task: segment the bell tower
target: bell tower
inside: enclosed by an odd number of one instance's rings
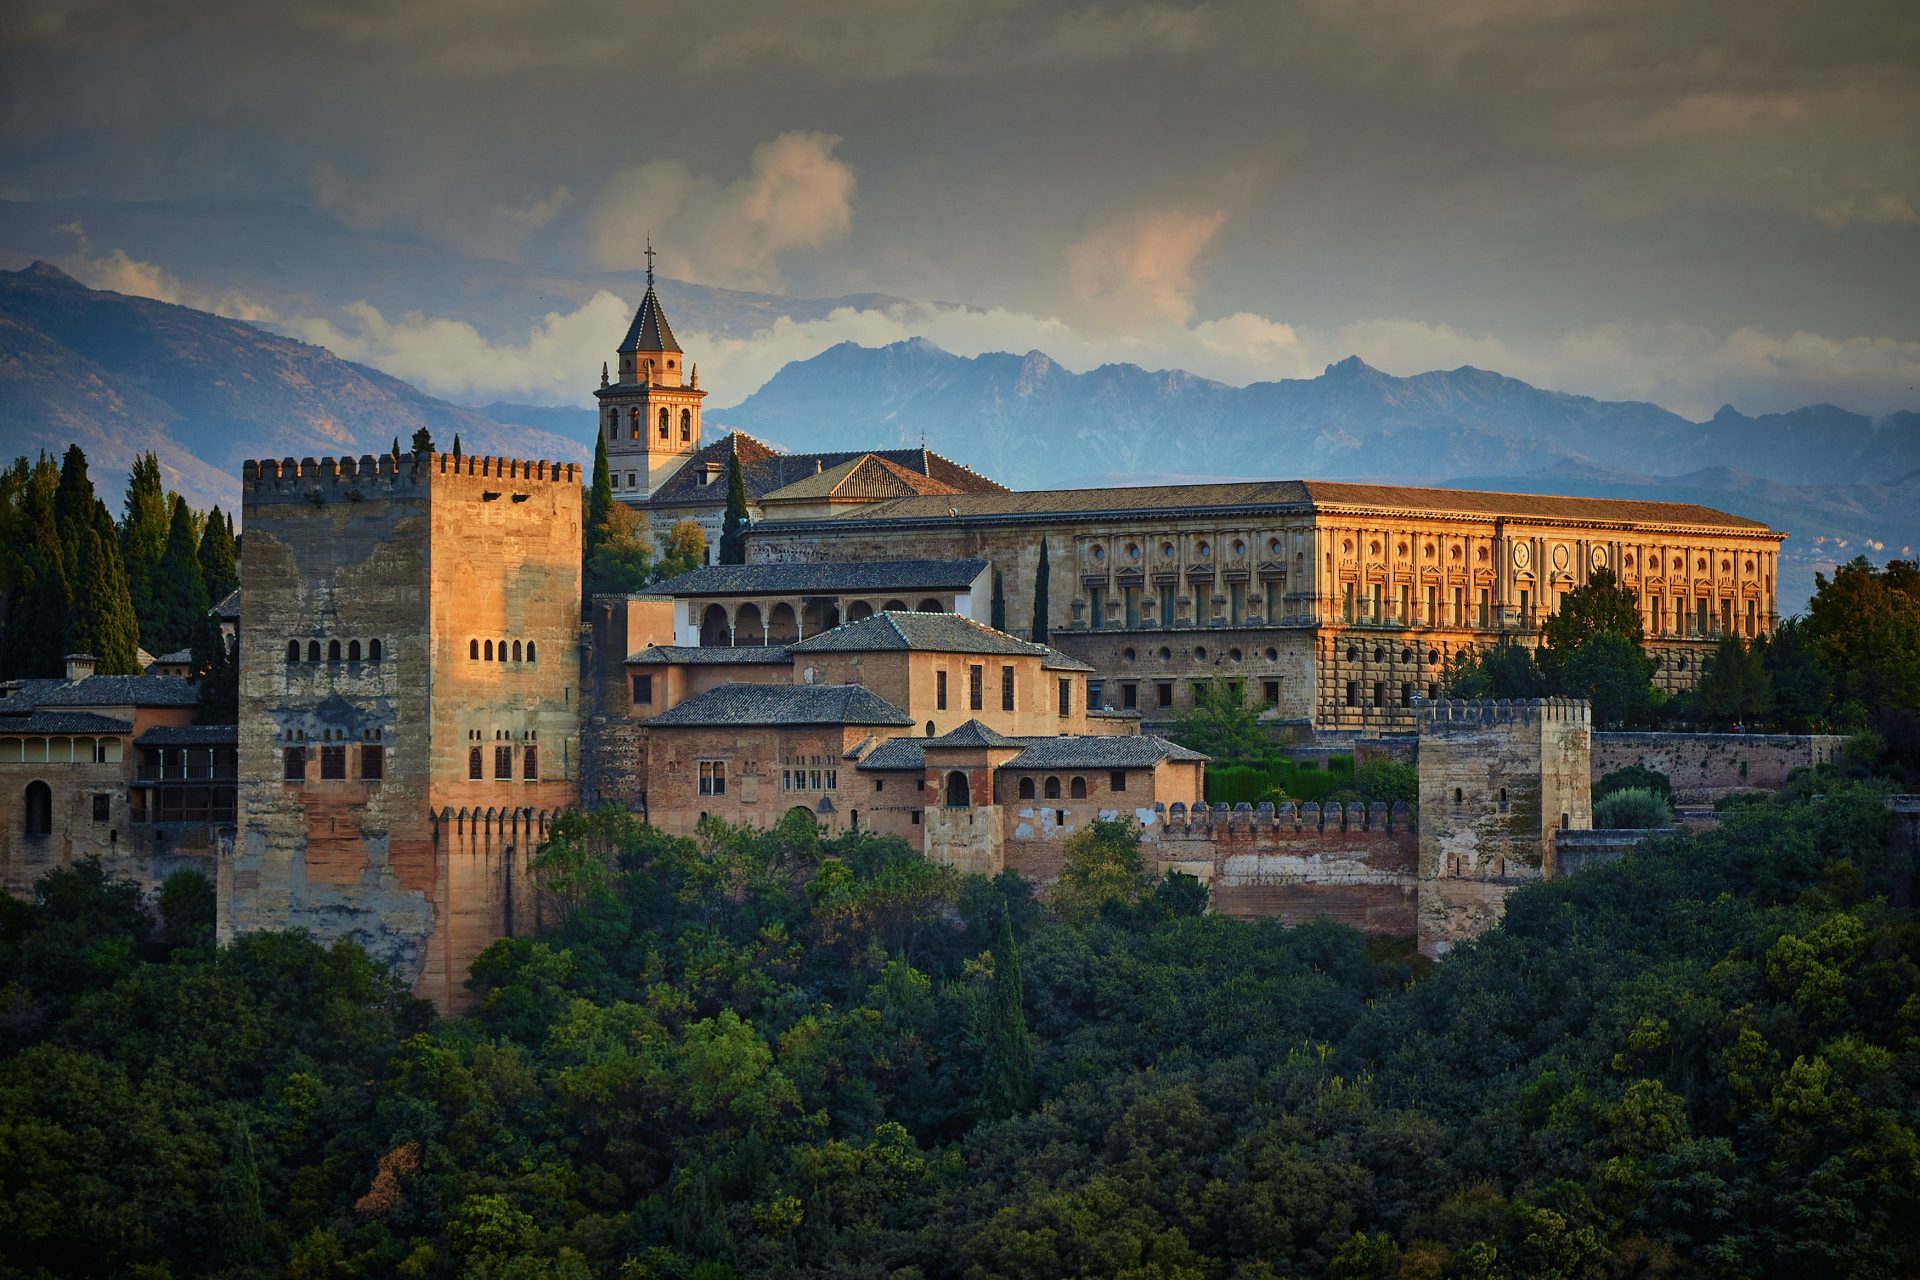
[[[688,369],[654,289],[653,250],[648,242],[647,289],[626,335],[616,351],[617,380],[611,380],[605,365],[598,390],[600,430],[604,433],[615,496],[629,503],[643,503],[701,447],[701,402],[705,394],[698,386],[697,368]]]

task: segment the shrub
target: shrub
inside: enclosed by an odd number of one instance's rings
[[[1365,801],[1391,804],[1404,801],[1410,806],[1418,804],[1419,782],[1417,769],[1410,765],[1391,760],[1377,760],[1357,767],[1354,773],[1353,786]]]
[[[1598,829],[1645,829],[1663,827],[1671,824],[1673,815],[1671,806],[1667,799],[1651,789],[1631,787],[1612,792],[1593,804],[1593,826]]]
[[[1651,791],[1661,797],[1670,805],[1672,801],[1672,790],[1669,778],[1664,774],[1641,765],[1633,765],[1608,773],[1601,778],[1594,788],[1594,797],[1596,801],[1608,795],[1627,789],[1638,789]]]

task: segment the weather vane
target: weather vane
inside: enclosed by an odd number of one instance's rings
[[[656,252],[651,248],[650,231],[647,236],[644,254],[647,260],[647,276],[649,287],[654,284],[654,273],[653,260]]]

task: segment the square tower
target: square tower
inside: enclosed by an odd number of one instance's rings
[[[616,497],[631,502],[644,502],[701,448],[701,402],[705,394],[698,386],[697,368],[689,370],[658,300],[649,265],[647,290],[626,336],[616,351],[618,380],[610,382],[604,365],[601,385],[595,392]]]
[[[525,865],[548,818],[575,803],[579,770],[580,478],[576,465],[425,454],[244,464],[243,510],[248,552],[242,572],[238,836],[220,868],[220,927],[223,938],[255,928],[305,927],[324,939],[349,937],[413,977],[416,992],[449,1009],[461,1002],[468,965],[495,938],[530,929],[535,922]]]

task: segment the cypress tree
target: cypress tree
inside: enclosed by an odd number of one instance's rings
[[[133,605],[144,635],[154,615],[154,596],[168,531],[168,505],[156,455],[150,452],[136,458],[131,470],[120,534],[121,552]]]
[[[231,522],[216,505],[208,512],[197,553],[209,602],[215,605],[238,586],[237,552],[234,541]]]
[[[156,655],[189,647],[194,639],[194,628],[210,607],[201,569],[191,513],[183,498],[176,494],[173,501],[168,540],[161,567],[161,581],[158,589],[159,603],[156,633],[153,637]]]
[[[417,459],[423,459],[434,451],[434,444],[430,431],[427,427],[423,426],[413,434],[411,443],[412,451]]]
[[[993,578],[990,619],[991,626],[998,630],[1005,631],[1007,624],[1003,574],[996,568]]]
[[[462,446],[459,434],[456,432],[452,444],[451,453],[456,459],[462,456]]]
[[[748,511],[744,485],[744,479],[737,452],[730,455],[728,473],[728,496],[719,553],[719,564],[745,564],[745,534],[748,522]]]
[[[610,471],[604,439],[596,431],[596,442],[591,483],[588,495],[585,535],[585,558],[591,560],[603,534],[603,530],[613,505]]]
[[[1043,537],[1040,542],[1038,561],[1035,573],[1033,615],[1029,638],[1036,643],[1047,643],[1049,638],[1050,571],[1048,545]]]
[[[64,567],[62,546],[54,517],[54,498],[60,473],[43,453],[21,489],[15,534],[18,557],[6,602],[8,623],[3,671],[10,677],[56,677],[62,674],[72,593]]]
[[[1017,951],[1007,910],[1002,906],[998,937],[993,951],[994,970],[988,1005],[988,1024],[984,1049],[982,1103],[987,1114],[997,1118],[1024,1112],[1034,1104],[1031,1038],[1024,1014],[1022,985]]]
[[[69,619],[67,643],[72,651],[93,654],[100,674],[140,675],[138,660],[138,625],[119,552],[118,530],[104,504],[95,500],[95,519],[79,540],[80,548]]]
[[[391,453],[393,458],[397,464],[401,455],[400,443],[397,434],[393,439],[391,449]]]
[[[91,482],[84,453],[78,445],[70,445],[63,459],[59,480],[54,496],[53,515],[62,550],[63,568],[70,583],[78,583],[79,564],[87,533],[92,527],[93,508],[97,500]]]

